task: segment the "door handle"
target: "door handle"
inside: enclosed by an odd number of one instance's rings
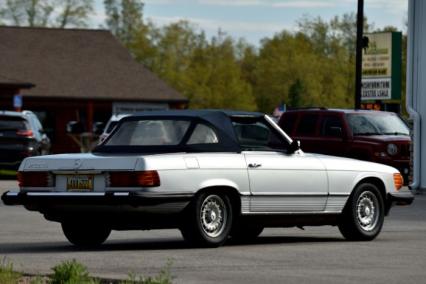
[[[253,163],[248,164],[248,167],[251,168],[256,168],[261,167],[261,164]]]

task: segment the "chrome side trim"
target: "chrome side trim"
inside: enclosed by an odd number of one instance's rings
[[[327,195],[301,196],[294,196],[253,196],[250,201],[250,212],[269,212],[273,213],[278,212],[301,212],[324,211],[327,200]]]
[[[349,197],[349,195],[343,195],[339,196],[333,195],[328,198],[325,210],[326,211],[341,212],[343,209]]]
[[[262,214],[314,214],[318,213],[331,214],[336,214],[341,213],[350,195],[346,193],[339,193],[327,195],[323,194],[313,194],[309,193],[305,194],[298,194],[288,193],[280,195],[272,194],[271,195],[265,194],[253,196],[241,196],[241,213],[245,215]]]
[[[116,196],[129,196],[130,193],[128,192],[114,192],[113,195]]]
[[[253,212],[243,213],[243,215],[286,215],[290,216],[297,215],[332,215],[341,213],[342,212],[332,211],[302,211],[300,212]]]
[[[249,213],[250,211],[250,196],[241,196],[241,213],[244,214]]]

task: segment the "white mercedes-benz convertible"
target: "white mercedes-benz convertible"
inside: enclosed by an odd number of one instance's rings
[[[103,244],[112,230],[139,230],[169,228],[179,228],[185,239],[198,246],[220,246],[230,237],[238,240],[257,237],[265,227],[279,227],[329,225],[336,225],[347,240],[372,240],[380,233],[385,218],[393,204],[410,204],[413,200],[413,194],[399,192],[403,182],[401,175],[395,168],[379,164],[344,158],[304,153],[300,148],[298,141],[293,141],[267,116],[260,113],[207,110],[195,110],[147,112],[123,118],[112,133],[90,154],[65,154],[26,158],[19,167],[18,178],[20,190],[7,192],[1,197],[6,205],[24,205],[28,210],[39,211],[47,220],[60,222],[66,238],[72,243],[79,246],[90,246]]]

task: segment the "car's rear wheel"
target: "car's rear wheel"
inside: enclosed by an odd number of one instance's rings
[[[347,203],[344,209],[338,226],[340,231],[345,238],[349,240],[364,241],[373,240],[380,232],[382,228],[384,220],[384,203],[382,195],[376,185],[369,183],[364,183],[357,186]]]
[[[224,194],[220,194],[212,192],[205,192],[197,196],[187,209],[184,222],[181,228],[182,235],[186,240],[192,244],[205,247],[216,247],[222,245],[227,240],[232,226],[233,214],[232,206],[228,196]]]
[[[99,246],[107,239],[111,232],[111,229],[104,225],[93,223],[81,223],[68,221],[66,222],[62,222],[62,229],[65,236],[73,245],[84,247]]]

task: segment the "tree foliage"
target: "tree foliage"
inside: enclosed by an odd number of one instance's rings
[[[4,24],[11,24],[17,26],[44,27],[56,27],[60,28],[71,27],[86,27],[89,14],[93,11],[93,0],[65,0],[61,1],[49,0],[8,0],[0,2],[0,21]]]
[[[107,27],[130,51],[136,60],[140,62],[189,99],[191,108],[228,108],[248,110],[258,110],[269,113],[279,104],[284,103],[291,107],[316,106],[339,107],[352,107],[354,94],[356,30],[356,15],[352,13],[336,16],[328,22],[320,17],[302,17],[297,23],[297,30],[292,32],[284,30],[270,38],[264,38],[256,48],[241,39],[235,40],[221,30],[211,39],[206,38],[204,32],[187,21],[180,21],[159,27],[143,18],[143,0],[104,0]],[[86,25],[88,16],[92,11],[93,0],[2,0],[0,4],[0,24],[11,24],[22,26],[80,27]],[[403,36],[402,74],[405,74],[406,36]],[[365,18],[364,25],[364,33],[373,30]],[[395,31],[394,27],[385,27],[382,31]],[[405,85],[405,75],[402,79],[403,93]]]
[[[115,36],[119,38],[126,46],[130,45],[134,39],[135,33],[144,27],[143,18],[143,2],[139,0],[104,0],[104,4],[107,17],[106,22],[107,26]]]
[[[341,107],[353,107],[355,67],[356,17],[353,13],[335,17],[329,21],[325,21],[319,17],[314,18],[304,17],[298,21],[298,28],[296,32],[283,31],[270,38],[263,39],[259,47],[255,47],[242,40],[235,40],[220,31],[211,39],[207,39],[204,33],[187,21],[181,21],[164,26],[160,28],[151,23],[145,24],[142,18],[142,12],[138,14],[129,22],[135,29],[127,30],[128,38],[121,36],[117,29],[118,25],[110,25],[116,20],[118,8],[112,9],[111,3],[117,1],[105,0],[109,26],[131,51],[135,58],[188,98],[192,108],[231,108],[271,112],[277,105],[284,103],[291,107],[314,106]],[[370,28],[365,19],[364,29],[367,33]]]

